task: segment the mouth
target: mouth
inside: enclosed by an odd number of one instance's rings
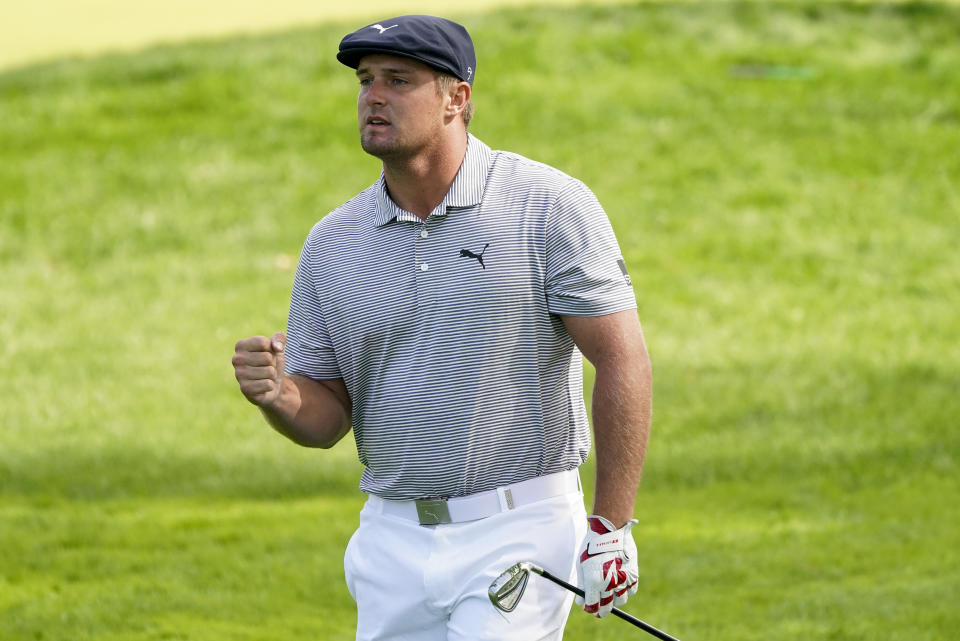
[[[390,122],[384,118],[377,116],[370,116],[365,120],[365,125],[369,127],[380,128],[390,126]]]

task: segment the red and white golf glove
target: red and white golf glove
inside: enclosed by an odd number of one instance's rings
[[[585,592],[584,598],[577,597],[577,604],[584,604],[584,610],[598,617],[604,617],[610,613],[613,607],[625,604],[628,598],[638,591],[638,574],[637,549],[630,531],[637,521],[631,520],[618,530],[606,517],[588,516],[588,532],[581,546],[577,567],[579,585]]]

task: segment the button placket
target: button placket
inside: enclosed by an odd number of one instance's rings
[[[428,273],[430,269],[429,256],[426,245],[429,234],[425,220],[419,227],[416,232],[416,236],[414,240],[415,248],[415,264],[417,299],[418,305],[421,309],[430,302]]]
[[[426,221],[424,221],[419,228],[418,233],[418,237],[415,242],[416,252],[415,250],[416,269],[421,272],[425,272],[429,270],[429,264],[425,260],[425,254],[426,252],[423,241],[429,237]]]

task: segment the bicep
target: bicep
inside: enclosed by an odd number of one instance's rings
[[[609,314],[596,316],[577,316],[569,315],[561,316],[564,326],[579,350],[595,367],[605,363],[624,359],[645,361],[648,357],[641,326],[635,308]]]
[[[335,402],[348,417],[351,410],[351,402],[349,394],[343,379],[316,379],[298,374],[293,374],[289,376],[295,383],[299,389],[304,402],[329,406],[331,401]]]
[[[352,406],[350,397],[343,379],[323,379],[319,380],[297,375],[291,376],[300,392],[301,402],[299,417],[316,438],[311,446],[329,448],[338,442],[352,428]]]
[[[352,405],[348,390],[343,379],[331,379],[329,380],[318,380],[316,382],[324,387],[335,396],[340,403],[348,419],[352,409]]]

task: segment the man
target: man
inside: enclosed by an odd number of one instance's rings
[[[476,62],[472,41],[463,26],[431,16],[401,16],[359,29],[342,39],[337,59],[355,69],[359,83],[358,114],[361,147],[384,163],[379,181],[317,222],[305,241],[294,284],[287,333],[239,340],[233,361],[240,388],[274,428],[302,446],[329,448],[352,428],[364,470],[360,486],[369,496],[344,559],[348,587],[358,606],[357,639],[560,639],[571,604],[570,594],[544,581],[531,581],[519,606],[506,620],[487,600],[487,587],[502,570],[525,559],[578,582],[586,591],[584,610],[603,617],[637,590],[637,554],[630,530],[650,420],[651,374],[632,289],[609,220],[591,192],[581,183],[556,170],[514,154],[492,150],[467,132]],[[582,393],[581,352],[596,366],[593,411],[597,468],[593,517],[585,514],[577,470],[591,446]]]

